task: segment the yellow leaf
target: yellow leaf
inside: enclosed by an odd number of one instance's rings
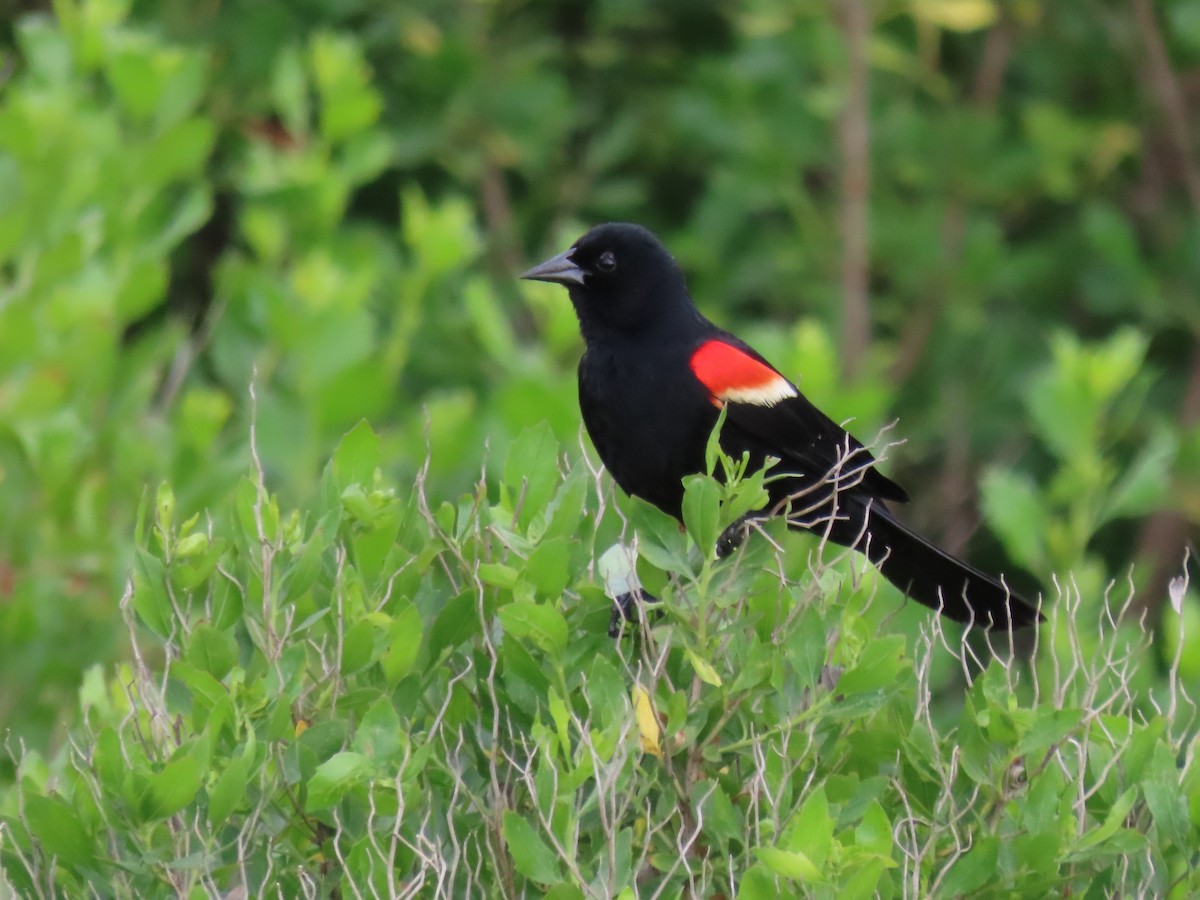
[[[997,9],[993,0],[913,0],[913,12],[914,18],[947,30],[965,32],[978,30],[992,25],[997,19]]]
[[[1106,176],[1127,157],[1136,155],[1140,148],[1141,138],[1140,132],[1130,124],[1123,122],[1113,122],[1105,125],[1096,134],[1090,161],[1094,172],[1101,177]]]
[[[656,713],[653,708],[649,695],[640,684],[635,684],[633,690],[633,701],[636,721],[638,726],[642,751],[662,758],[661,741],[661,730]]]

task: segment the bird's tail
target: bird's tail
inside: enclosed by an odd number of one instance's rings
[[[868,527],[857,545],[888,580],[913,600],[938,611],[956,621],[988,628],[1020,628],[1045,620],[1034,606],[994,578],[943,551],[893,518],[887,511],[871,509]]]

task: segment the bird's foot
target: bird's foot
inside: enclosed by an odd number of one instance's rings
[[[631,630],[635,624],[641,625],[645,620],[645,606],[659,603],[659,599],[638,588],[620,594],[614,598],[608,633],[611,638],[619,638],[628,626]],[[662,611],[657,609],[657,614],[661,617]]]

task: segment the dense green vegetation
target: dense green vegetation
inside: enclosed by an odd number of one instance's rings
[[[1200,515],[1200,121],[1200,2],[985,0],[682,3],[315,0],[311,3],[62,0],[0,21],[0,568],[0,889],[32,894],[522,895],[777,896],[1195,893],[1200,790],[1193,741],[1200,674],[1200,616],[1182,555]],[[747,337],[836,418],[889,448],[887,470],[917,497],[907,517],[944,543],[1044,599],[1051,622],[1016,645],[942,628],[849,558],[772,529],[729,562],[712,559],[713,537],[755,487],[690,483],[687,531],[614,493],[581,437],[574,395],[575,321],[561,289],[515,283],[513,275],[606,218],[650,225],[676,253],[705,312]],[[601,555],[636,533],[640,578],[664,597],[663,614],[641,638],[610,641]]]

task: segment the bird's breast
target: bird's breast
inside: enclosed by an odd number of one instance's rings
[[[579,367],[579,399],[585,426],[606,468],[624,491],[647,500],[672,515],[679,516],[682,497],[682,478],[704,469],[704,448],[719,413],[688,368],[688,353],[657,348],[589,348]]]

